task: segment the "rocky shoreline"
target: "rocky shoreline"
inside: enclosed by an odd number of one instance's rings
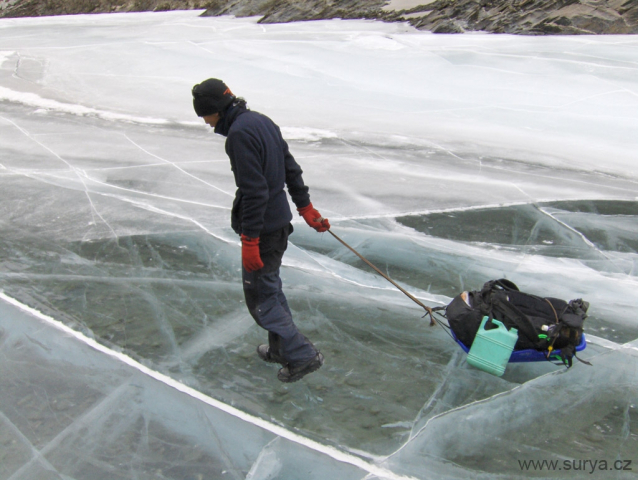
[[[416,0],[372,0],[365,2],[354,0],[294,0],[213,0],[204,15],[219,15],[230,14],[238,16],[261,15],[261,23],[274,23],[332,18],[365,18],[389,21],[405,21],[420,29],[440,33],[459,33],[471,31],[533,35],[562,34],[638,34],[638,2],[634,0]]]
[[[32,17],[45,16],[102,13],[131,12],[206,9],[210,2],[202,0],[73,0],[0,0],[0,18]]]
[[[69,14],[144,11],[160,11],[184,9],[205,9],[204,16],[234,15],[239,17],[260,16],[260,23],[278,23],[338,18],[347,19],[374,19],[391,22],[407,22],[419,29],[440,33],[459,33],[476,31],[530,35],[614,34],[638,34],[638,1],[634,0],[369,0],[365,2],[358,0],[90,0],[0,0],[0,17],[18,17]]]

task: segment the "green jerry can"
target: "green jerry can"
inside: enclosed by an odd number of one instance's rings
[[[484,316],[468,354],[467,361],[470,365],[489,373],[498,376],[502,376],[504,372],[518,338],[518,332],[516,328],[508,329],[503,323],[493,318],[492,323],[498,327],[486,331],[485,327],[488,317]]]

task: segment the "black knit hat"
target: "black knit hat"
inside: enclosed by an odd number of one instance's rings
[[[202,117],[225,111],[225,110],[233,101],[235,97],[225,83],[218,79],[210,78],[201,83],[194,86],[192,90],[194,110],[199,117]]]

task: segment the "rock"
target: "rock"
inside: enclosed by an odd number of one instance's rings
[[[431,25],[429,29],[434,33],[463,33],[465,30],[459,23],[453,20],[447,19],[443,19]]]

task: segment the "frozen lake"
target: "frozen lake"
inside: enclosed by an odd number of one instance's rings
[[[517,37],[502,35],[435,35],[400,24],[339,20],[262,26],[253,19],[199,17],[192,11],[0,20],[0,410],[0,479],[354,479],[581,478],[593,468],[592,478],[636,478],[638,454],[638,41],[635,36]],[[430,328],[420,309],[328,234],[317,234],[297,218],[281,274],[295,321],[327,357],[323,368],[295,385],[276,381],[276,367],[259,361],[254,348],[267,337],[247,313],[241,288],[240,244],[228,224],[235,186],[222,141],[192,111],[190,87],[209,77],[221,78],[252,107],[277,121],[302,169],[314,205],[332,222],[332,230],[429,306],[445,305],[462,290],[480,288],[486,280],[506,277],[533,294],[588,301],[586,365],[577,361],[571,370],[548,363],[510,364],[503,378],[467,366],[464,354],[440,327]],[[559,463],[529,468],[528,460]]]

